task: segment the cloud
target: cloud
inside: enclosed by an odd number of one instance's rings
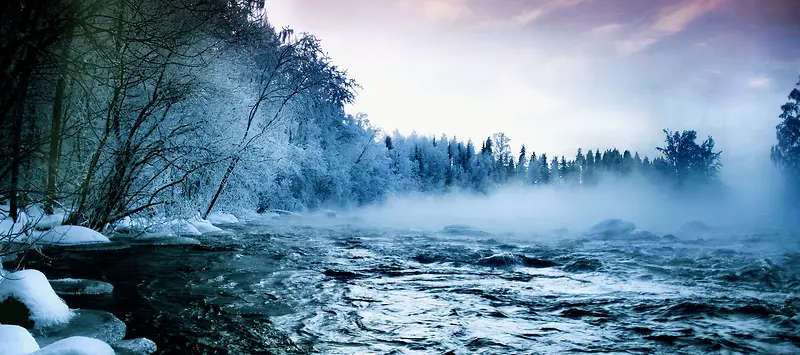
[[[639,52],[670,36],[677,34],[683,31],[692,23],[716,9],[726,0],[685,0],[678,4],[663,8],[655,18],[637,34],[630,38],[619,42],[618,47],[621,53],[628,55]]]
[[[486,27],[524,27],[536,21],[546,15],[557,10],[577,6],[585,0],[550,0],[539,6],[524,10],[517,15],[497,20],[497,19],[483,22],[482,25]]]
[[[760,77],[754,77],[750,79],[747,83],[749,87],[754,88],[763,88],[771,86],[772,82],[772,80],[768,78],[763,76],[758,76]]]
[[[618,23],[609,23],[594,28],[588,31],[587,34],[592,37],[605,37],[619,32],[624,26]]]
[[[436,23],[453,23],[469,17],[474,14],[465,0],[399,0],[394,4],[401,9],[422,15],[427,20]]]

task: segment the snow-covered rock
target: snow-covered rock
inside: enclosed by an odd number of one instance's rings
[[[0,324],[0,355],[18,355],[27,354],[39,350],[39,346],[33,337],[25,328],[15,325],[4,325]]]
[[[118,349],[122,349],[138,354],[146,354],[148,355],[157,352],[157,345],[152,340],[145,338],[136,338],[134,339],[130,339],[120,340],[111,344],[112,348]]]
[[[113,285],[102,281],[95,280],[79,279],[66,278],[62,279],[49,280],[51,286],[58,295],[90,295],[111,294],[113,291]]]
[[[133,240],[134,243],[140,245],[151,245],[164,246],[187,245],[199,245],[201,244],[199,240],[190,237],[170,236],[145,236]]]
[[[59,341],[49,345],[35,352],[31,353],[31,355],[115,355],[115,352],[110,345],[103,341],[87,337],[77,336],[73,336]]]
[[[44,327],[66,323],[72,318],[73,314],[65,303],[57,296],[44,274],[36,270],[31,269],[10,273],[0,280],[0,320],[14,315],[2,310],[2,303],[8,307],[15,307],[20,303],[27,308],[29,320],[33,322],[34,327]]]
[[[108,312],[95,310],[80,309],[76,309],[72,318],[69,322],[42,328],[35,328],[31,330],[31,333],[38,342],[40,346],[44,347],[70,337],[78,336],[94,338],[108,343],[112,343],[124,339],[126,332],[126,325],[114,315]]]
[[[201,218],[200,219],[199,215],[190,219],[188,222],[196,228],[199,232],[204,234],[207,233],[213,233],[220,232],[223,230],[215,226],[209,221]]]
[[[42,215],[38,217],[33,219],[35,222],[35,228],[37,229],[44,230],[51,229],[58,226],[62,225],[67,215],[63,213],[56,213],[49,215]]]
[[[174,220],[170,222],[170,228],[173,232],[179,236],[201,236],[202,234],[197,227],[190,223],[186,220],[181,219],[179,220]]]
[[[239,223],[238,218],[233,215],[229,213],[223,212],[211,212],[206,218],[210,223],[215,224],[232,224]]]
[[[590,234],[605,237],[610,237],[623,234],[630,233],[636,229],[635,224],[618,219],[607,219],[593,226],[589,231]]]
[[[32,236],[36,243],[45,244],[68,245],[90,243],[110,243],[110,241],[107,237],[100,233],[91,229],[82,226],[62,225],[53,228],[47,231],[34,233]]]
[[[148,227],[156,223],[145,218],[127,216],[122,219],[116,222],[112,225],[112,229],[116,232],[139,232],[143,231]]]

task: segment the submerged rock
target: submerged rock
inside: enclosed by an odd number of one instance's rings
[[[339,270],[327,269],[324,273],[325,276],[341,279],[351,279],[364,277],[365,275],[360,274],[355,272],[344,270]]]
[[[625,221],[618,219],[607,219],[595,225],[588,230],[591,235],[608,238],[633,232],[636,228],[634,224],[630,222]]]
[[[492,234],[467,225],[448,225],[443,228],[446,233],[453,235],[476,236],[491,236]]]
[[[88,337],[111,343],[123,339],[126,332],[126,325],[111,313],[102,311],[77,309],[72,319],[67,323],[33,329],[32,334],[37,340],[40,346],[54,343],[60,340],[77,336]]]
[[[152,340],[145,338],[138,338],[132,339],[120,340],[110,344],[113,349],[117,352],[117,354],[125,352],[136,354],[150,355],[157,351],[157,345]]]
[[[568,272],[578,273],[587,272],[593,272],[598,270],[602,267],[602,263],[596,259],[592,259],[582,258],[571,262],[564,267],[564,270]]]
[[[533,258],[522,255],[510,253],[501,253],[482,258],[477,261],[477,265],[492,267],[502,267],[521,266],[537,268],[544,268],[559,265],[556,263],[549,260]]]
[[[183,245],[201,245],[200,241],[194,238],[178,236],[148,236],[146,237],[137,238],[133,240],[134,243],[140,245],[168,246]]]
[[[64,279],[60,279],[50,280],[50,284],[54,291],[59,295],[92,295],[109,294],[113,292],[113,285],[102,281],[81,279],[76,279],[66,278]]]

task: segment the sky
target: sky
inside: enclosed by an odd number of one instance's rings
[[[481,140],[496,132],[506,132],[515,151],[524,143],[529,152],[574,156],[577,149],[613,148],[628,149],[654,157],[663,138],[662,130],[695,129],[700,137],[713,136],[727,166],[747,161],[767,159],[781,107],[800,76],[800,0],[266,0],[268,20],[277,28],[286,26],[316,35],[331,58],[362,86],[348,112],[365,112],[372,123],[386,132],[395,131]]]

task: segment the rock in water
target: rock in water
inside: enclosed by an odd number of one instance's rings
[[[172,246],[183,245],[201,245],[200,241],[196,239],[188,237],[168,236],[146,236],[148,237],[137,238],[133,240],[134,243],[140,245]]]
[[[462,225],[449,225],[444,227],[445,232],[451,235],[478,236],[490,236],[493,234],[478,229],[470,226]]]
[[[618,219],[609,219],[601,222],[593,226],[589,231],[590,234],[603,237],[608,238],[615,236],[630,233],[636,229],[635,224]]]
[[[113,292],[113,285],[102,281],[81,279],[76,279],[67,278],[63,279],[50,280],[50,284],[54,291],[59,295],[92,295],[109,294]]]
[[[0,324],[0,354],[5,355],[18,355],[27,354],[39,350],[39,346],[33,337],[25,328],[15,325],[4,325]]]
[[[490,267],[510,267],[518,265],[521,263],[520,256],[510,253],[498,253],[500,254],[495,254],[488,257],[481,258],[477,262],[478,265]]]
[[[145,338],[138,338],[134,339],[130,339],[122,340],[115,342],[110,345],[114,348],[117,353],[125,352],[148,355],[155,353],[157,350],[157,345],[152,340]]]
[[[72,318],[72,313],[64,302],[56,294],[45,276],[37,270],[29,269],[7,274],[4,278],[0,279],[0,323],[39,327],[44,327],[68,322]],[[28,320],[21,319],[27,312]]]
[[[81,336],[73,336],[51,344],[29,355],[115,355],[115,352],[112,347],[105,342],[100,340]]]
[[[44,345],[51,344],[66,338],[78,336],[83,337],[88,337],[101,340],[110,343],[123,339],[126,332],[126,325],[111,313],[102,311],[77,309],[73,318],[68,323],[33,329],[32,333],[40,345]]]
[[[598,270],[602,267],[602,263],[598,260],[594,259],[586,259],[582,258],[574,261],[568,264],[563,269],[568,272],[578,273],[585,272],[593,272]]]

